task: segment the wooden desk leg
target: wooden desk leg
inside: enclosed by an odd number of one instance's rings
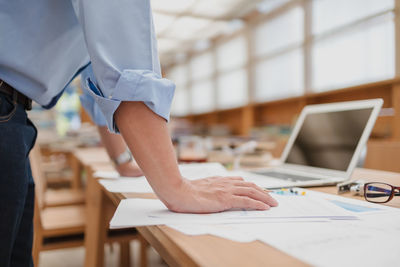
[[[83,167],[79,160],[73,155],[71,155],[71,159],[70,162],[73,174],[71,182],[71,186],[73,189],[77,189],[82,188],[81,174],[82,174]]]
[[[141,234],[139,234],[140,250],[140,267],[147,267],[148,259],[147,254],[147,250],[149,246],[149,244],[144,238]]]
[[[87,177],[86,206],[87,208],[86,213],[87,217],[86,221],[85,238],[85,267],[102,267],[104,264],[104,245],[106,238],[108,226],[108,222],[106,221],[105,200],[106,197],[102,191],[99,183],[92,177],[91,173],[88,173]]]
[[[130,265],[130,242],[128,241],[123,241],[125,242],[120,242],[120,267],[129,267]]]

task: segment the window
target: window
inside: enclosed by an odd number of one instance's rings
[[[167,73],[166,77],[174,82],[176,85],[175,93],[171,108],[171,115],[176,116],[186,116],[189,112],[189,105],[188,101],[189,101],[187,86],[188,80],[188,70],[186,64],[181,64],[174,67]]]
[[[303,21],[303,10],[299,7],[295,7],[271,20],[268,20],[255,27],[254,32],[254,50],[256,56],[261,56],[271,54],[276,51],[290,46],[301,44],[304,38]]]
[[[248,103],[248,80],[246,68],[248,60],[248,45],[245,36],[242,34],[219,45],[216,50],[217,52],[217,67],[218,71],[217,84],[217,104],[219,109],[227,109],[242,106]]]
[[[343,0],[314,0],[312,6],[313,12],[312,16],[313,22],[312,29],[313,27],[313,34],[319,34],[348,24],[369,16],[395,8],[393,0]]]
[[[184,116],[188,114],[189,110],[189,99],[188,92],[187,88],[181,87],[176,87],[174,98],[172,104],[171,111],[171,115],[176,116]]]
[[[245,27],[231,32],[224,31],[225,35],[234,35],[215,39],[207,35],[209,43],[215,46],[207,50],[189,57],[187,64],[179,64],[168,71],[167,76],[176,83],[177,87],[172,109],[173,114],[182,116],[191,113],[199,114],[221,109],[229,109],[246,105],[249,101],[264,102],[302,95],[306,92],[321,92],[366,83],[393,78],[395,74],[396,45],[395,40],[395,16],[400,16],[395,10],[395,0],[310,0],[304,1],[282,0],[264,0],[256,5],[261,13],[246,29],[246,20],[239,20]],[[225,20],[213,20],[212,17],[224,17],[230,7],[224,7],[224,3],[230,3],[232,7],[241,1],[224,0],[217,4],[214,11],[207,13],[207,7],[214,1],[209,0],[193,5],[192,12],[198,17],[190,18],[182,16],[171,22],[168,13],[154,17],[158,32],[165,32],[160,41],[161,51],[176,51],[179,44],[171,40],[201,40],[206,37],[200,34],[205,32],[221,35],[220,27],[216,24],[230,23]],[[157,9],[167,11],[169,5],[157,0]],[[197,30],[196,34],[192,31],[182,31],[187,26]],[[173,0],[177,5],[185,0]],[[210,18],[204,18],[205,14],[209,14]],[[165,31],[166,23],[170,25]]]
[[[233,108],[245,105],[248,101],[248,92],[247,88],[248,84],[247,78],[247,74],[245,69],[240,69],[235,71],[229,72],[225,74],[220,75],[218,79],[218,92],[217,101],[218,107],[222,109]]]
[[[330,90],[394,77],[395,67],[395,58],[394,21],[393,17],[394,0],[377,1],[373,0],[354,0],[350,1],[342,0],[313,0],[313,31],[315,40],[312,45],[312,89],[317,92]]]
[[[193,84],[191,88],[191,107],[192,107],[191,111],[196,114],[199,113],[203,113],[212,111],[214,108],[214,90],[212,81],[208,80],[199,82]]]
[[[331,37],[316,43],[313,50],[313,85],[316,91],[322,91],[385,79],[393,77],[395,68],[394,53],[394,28],[393,21],[389,20],[369,27],[347,31],[337,36]]]
[[[172,81],[176,84],[186,84],[188,80],[188,72],[187,67],[185,64],[181,64],[174,67],[167,73],[166,77]]]
[[[211,52],[207,52],[194,57],[193,57],[190,63],[191,71],[191,76],[192,80],[196,81],[202,79],[211,77],[214,71],[215,66],[213,61],[213,57]]]
[[[247,44],[245,39],[243,35],[240,36],[221,44],[217,48],[217,67],[220,72],[231,70],[236,68],[241,67],[247,63]]]
[[[304,39],[304,14],[302,8],[298,6],[295,6],[290,9],[285,11],[274,18],[257,25],[253,31],[254,45],[254,60],[256,63],[252,69],[255,79],[254,83],[255,89],[254,93],[255,101],[260,102],[269,101],[302,94],[304,91],[304,59],[302,46]]]
[[[303,75],[303,54],[301,49],[297,49],[292,51],[268,60],[262,61],[255,66],[255,97],[257,101],[269,101],[288,97],[301,95],[303,92]]]

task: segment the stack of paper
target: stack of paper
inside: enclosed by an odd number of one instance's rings
[[[312,265],[321,266],[393,266],[399,263],[400,247],[397,240],[400,235],[400,210],[347,198],[305,190],[306,195],[278,194],[272,195],[279,201],[279,206],[266,211],[233,210],[219,213],[207,214],[186,214],[170,212],[158,199],[126,199],[121,202],[110,223],[110,228],[119,228],[165,224],[188,235],[197,235],[210,234],[240,242],[247,242],[259,240],[277,248]],[[240,176],[263,187],[275,187],[281,180],[267,179],[258,175],[239,171],[229,172],[221,165],[217,163],[180,165],[180,170],[183,176],[191,180],[212,176]],[[101,178],[100,182],[108,191],[126,193],[130,192],[145,193],[153,192],[145,177],[121,177],[115,172],[96,172],[95,176]]]
[[[132,226],[138,226],[168,224],[184,224],[203,223],[207,224],[224,223],[232,223],[263,222],[273,220],[280,220],[284,219],[289,220],[304,219],[321,221],[322,220],[335,220],[339,219],[343,220],[354,219],[358,219],[353,213],[336,205],[330,201],[309,196],[280,195],[274,194],[273,197],[279,202],[279,206],[266,211],[244,210],[232,210],[218,213],[204,214],[199,214],[177,213],[169,211],[159,199],[128,199],[122,200],[115,213],[110,224],[110,228],[122,228]]]
[[[259,240],[275,247],[310,264],[318,266],[393,266],[397,264],[400,253],[400,246],[397,245],[400,234],[400,211],[396,209],[347,198],[305,190],[306,195],[272,195],[279,201],[279,206],[266,211],[254,211],[240,210],[209,214],[184,214],[168,211],[159,200],[131,199],[123,200],[120,204],[110,223],[110,228],[115,228],[165,224],[188,235],[195,235],[210,234],[240,242],[247,242]]]
[[[201,224],[169,225],[170,227],[189,235],[196,235],[209,234],[239,242],[248,242],[259,240],[277,248],[286,253],[314,266],[398,266],[398,258],[400,254],[400,248],[397,244],[400,233],[400,215],[398,213],[381,215],[373,218],[361,218],[355,221],[308,222],[300,221],[279,221],[279,223],[226,224],[211,225]]]

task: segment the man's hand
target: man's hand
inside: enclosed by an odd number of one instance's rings
[[[165,120],[154,113],[143,102],[122,102],[114,115],[116,121],[119,129],[136,160],[159,199],[171,210],[178,212],[202,213],[215,212],[226,210],[233,208],[240,208],[264,210],[277,205],[276,201],[265,191],[251,183],[245,182],[241,177],[215,177],[192,181],[181,178],[171,140],[168,133]]]
[[[143,176],[143,173],[139,166],[136,163],[132,162],[129,162],[116,166],[116,169],[120,175],[121,176],[134,177]]]
[[[184,179],[180,188],[178,188],[171,199],[165,203],[169,209],[176,212],[203,213],[218,212],[236,208],[262,210],[267,210],[271,207],[275,207],[278,205],[277,201],[270,196],[268,192],[252,183],[244,181],[242,177],[212,177],[203,179],[191,181]]]

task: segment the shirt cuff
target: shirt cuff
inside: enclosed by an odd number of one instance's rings
[[[114,120],[114,113],[122,101],[129,101],[144,102],[146,106],[159,116],[169,122],[170,109],[175,89],[174,83],[161,77],[157,74],[149,70],[124,70],[118,80],[114,89],[109,96],[105,96],[101,90],[88,78],[86,81],[87,87],[97,103],[105,117],[107,124],[109,130],[114,133],[119,133],[119,131]]]

